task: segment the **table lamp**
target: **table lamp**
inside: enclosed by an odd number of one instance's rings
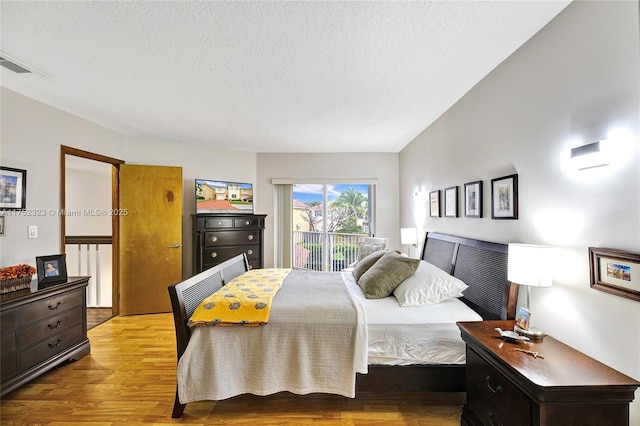
[[[534,327],[530,326],[529,323],[531,313],[530,296],[530,291],[531,287],[548,287],[552,285],[551,272],[551,247],[522,244],[508,244],[508,280],[513,283],[526,286],[526,305],[525,309],[520,309],[516,318],[517,324],[514,328],[515,331],[532,339],[542,339],[546,333]]]
[[[407,254],[411,257],[410,249],[410,245],[417,245],[417,232],[416,228],[401,228],[401,245],[407,245]]]

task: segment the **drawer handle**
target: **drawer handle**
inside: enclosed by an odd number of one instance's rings
[[[56,343],[54,344],[50,342],[48,344],[49,348],[54,348],[59,346],[61,342],[61,338],[58,338]]]
[[[48,309],[51,310],[55,310],[59,308],[61,304],[61,300],[60,302],[59,300],[55,306],[49,305],[48,304]]]
[[[219,239],[215,236],[214,236],[212,237],[211,238],[211,242],[217,242],[218,240]]]
[[[211,255],[212,258],[216,258],[217,257],[217,253],[216,252],[212,252]]]
[[[248,240],[253,240],[254,239],[253,235],[248,235]]]
[[[494,423],[494,419],[492,411],[490,411],[487,413],[489,420],[489,422],[491,426],[503,426],[502,423],[498,424]]]
[[[497,394],[502,392],[502,388],[499,384],[495,387],[492,386],[491,382],[491,378],[488,374],[485,379],[486,381],[487,386],[492,393]]]
[[[48,324],[48,328],[51,329],[53,329],[58,328],[61,323],[61,322],[59,319],[55,325],[51,324]]]
[[[252,250],[248,250],[247,253],[248,255],[252,255],[253,253],[253,251]]]
[[[250,221],[246,221],[245,224],[246,225],[248,225],[246,226],[250,225]]]

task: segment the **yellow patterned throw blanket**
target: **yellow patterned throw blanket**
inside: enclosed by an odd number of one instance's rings
[[[291,270],[282,268],[267,268],[250,270],[235,278],[210,296],[204,299],[196,309],[187,324],[191,327],[198,326],[230,326],[234,325],[247,326],[259,326],[268,322],[273,299]]]

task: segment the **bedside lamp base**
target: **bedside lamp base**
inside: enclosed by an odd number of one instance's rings
[[[539,340],[543,339],[546,334],[541,330],[540,330],[535,327],[531,327],[528,329],[523,329],[516,325],[514,327],[514,331],[529,338],[533,340]]]

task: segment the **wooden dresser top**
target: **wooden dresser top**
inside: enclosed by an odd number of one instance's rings
[[[472,347],[481,351],[486,351],[508,368],[513,368],[535,386],[548,388],[553,387],[598,387],[602,386],[630,388],[634,389],[640,386],[639,382],[557,340],[550,336],[546,336],[543,340],[518,341],[514,342],[503,339],[495,329],[497,326],[503,330],[513,330],[515,321],[483,321],[481,322],[459,322],[463,340]],[[535,358],[529,354],[518,351],[516,348],[536,351],[545,358]]]
[[[21,290],[0,294],[0,306],[3,310],[24,302],[25,301],[31,301],[37,298],[43,298],[62,291],[70,290],[78,286],[86,286],[90,276],[78,276],[76,277],[68,277],[67,281],[59,283],[49,284],[48,285],[39,287],[36,279],[32,280],[30,288],[26,288]]]

